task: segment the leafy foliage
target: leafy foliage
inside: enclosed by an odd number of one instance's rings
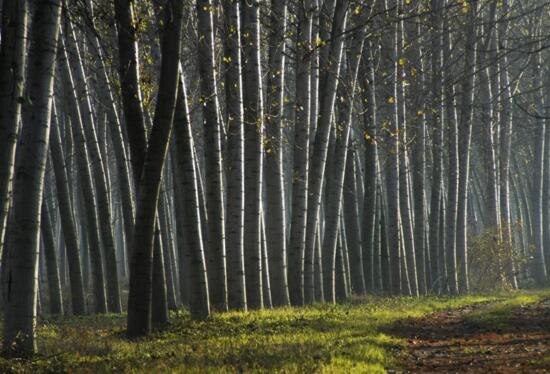
[[[512,237],[514,232],[520,228],[518,224],[514,225],[504,225],[500,227],[484,229],[480,234],[471,239],[469,243],[469,279],[472,292],[491,292],[509,290],[513,289],[510,280],[514,271],[516,275],[522,273],[527,263],[528,257],[523,254],[513,243],[513,241],[507,238]]]

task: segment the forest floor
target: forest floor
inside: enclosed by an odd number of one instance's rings
[[[397,321],[384,331],[391,335],[406,340],[406,349],[399,352],[400,370],[406,373],[456,373],[460,372],[477,373],[550,373],[550,293],[536,293],[532,294],[516,295],[514,298],[485,303],[480,303],[436,313],[423,317]]]
[[[318,305],[302,308],[282,308],[264,311],[216,313],[205,322],[192,321],[187,312],[173,312],[171,326],[147,339],[129,342],[124,335],[125,315],[48,318],[39,321],[38,338],[39,354],[32,360],[0,360],[0,373],[182,373],[332,373],[459,372],[550,372],[550,289],[483,296],[399,298],[368,297],[337,305]]]

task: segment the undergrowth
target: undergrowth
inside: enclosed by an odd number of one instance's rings
[[[337,372],[380,373],[396,364],[391,352],[405,343],[380,331],[381,327],[400,319],[425,315],[438,310],[498,299],[503,295],[487,296],[401,298],[388,298],[370,297],[339,305],[318,305],[302,308],[287,308],[243,313],[233,312],[218,314],[203,322],[192,321],[186,312],[173,313],[171,326],[166,331],[155,333],[152,337],[138,341],[128,341],[124,335],[125,316],[121,315],[109,315],[52,319],[42,322],[38,329],[38,342],[40,354],[33,361],[0,360],[0,373],[54,373],[75,372],[94,373],[117,372],[140,373],[225,373],[244,372],[267,373],[301,373],[306,372],[333,373]],[[522,293],[509,299],[515,303],[521,295],[532,296]]]
[[[533,304],[550,297],[550,291],[541,291],[525,293],[518,293],[511,297],[498,301],[476,311],[471,312],[465,316],[465,321],[471,325],[489,329],[501,329],[507,327],[515,309],[524,305]]]

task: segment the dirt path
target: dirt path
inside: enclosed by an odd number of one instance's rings
[[[478,320],[472,323],[471,313],[481,313],[488,308],[487,304],[477,305],[455,310],[437,313],[423,318],[400,321],[385,331],[390,334],[407,340],[408,344],[407,348],[398,352],[401,368],[392,372],[402,373],[550,373],[550,298],[538,303],[516,307],[503,317],[501,315],[499,322]]]

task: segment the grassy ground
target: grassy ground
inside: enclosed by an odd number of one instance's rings
[[[536,303],[544,299],[550,298],[550,291],[548,290],[525,293],[520,293],[496,302],[483,309],[473,312],[465,316],[465,320],[468,324],[485,328],[498,329],[507,327],[509,323],[514,310],[522,306]]]
[[[504,300],[513,304],[520,298],[540,297],[535,294],[521,293],[507,296],[469,296],[454,298],[427,297],[418,299],[408,298],[369,298],[338,306],[319,305],[305,308],[218,314],[205,322],[193,322],[186,313],[173,314],[170,328],[146,340],[130,342],[124,338],[124,316],[106,315],[43,321],[38,329],[38,336],[40,355],[32,361],[0,360],[0,372],[50,372],[54,373],[71,372],[101,373],[110,371],[137,373],[178,372],[195,373],[272,372],[295,373],[310,372],[333,373],[351,372],[364,373],[381,373],[395,365],[392,350],[404,344],[402,340],[383,334],[380,329],[399,319],[422,316],[438,310],[486,301]]]

